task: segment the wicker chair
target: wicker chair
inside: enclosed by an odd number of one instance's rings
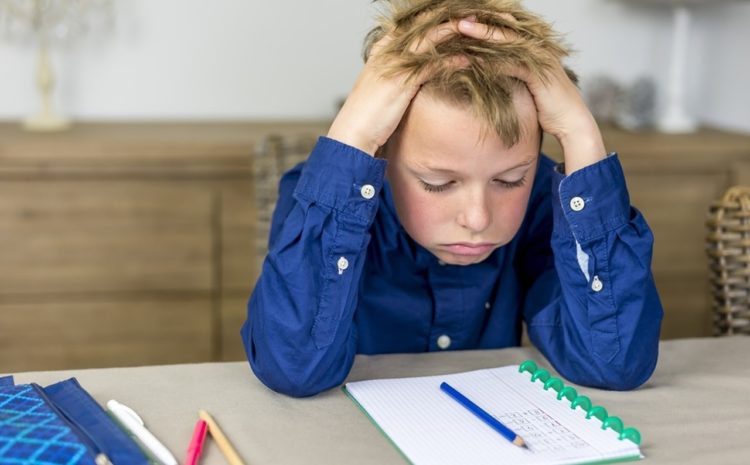
[[[255,244],[257,265],[259,269],[266,254],[272,216],[278,196],[278,186],[280,179],[284,173],[306,159],[314,146],[317,137],[312,135],[286,136],[274,134],[265,137],[255,152],[252,168],[257,218]]]
[[[736,186],[729,189],[722,198],[711,206],[706,224],[708,229],[707,242],[707,251],[710,262],[710,282],[713,300],[713,326],[715,335],[750,334],[750,187]]]

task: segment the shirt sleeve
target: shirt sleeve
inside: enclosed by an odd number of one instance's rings
[[[663,312],[651,270],[653,235],[644,218],[630,203],[623,172],[617,155],[613,154],[599,162],[577,171],[566,177],[557,170],[552,176],[551,205],[552,226],[551,249],[542,239],[532,252],[527,263],[526,275],[533,276],[527,292],[524,313],[531,341],[541,350],[558,372],[575,383],[601,388],[622,390],[636,388],[649,378],[656,365],[660,329]]]
[[[340,384],[350,371],[356,351],[356,335],[353,323],[353,314],[357,304],[358,289],[370,236],[368,232],[375,216],[384,179],[386,162],[337,141],[322,136],[305,164],[285,174],[280,183],[279,198],[272,220],[268,253],[248,305],[248,317],[241,332],[250,365],[258,378],[271,389],[293,396],[309,396]]]

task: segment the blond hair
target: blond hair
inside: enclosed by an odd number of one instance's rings
[[[512,97],[524,85],[521,81],[507,74],[507,70],[520,66],[546,82],[548,73],[558,61],[569,54],[560,37],[545,20],[523,8],[517,0],[386,0],[387,8],[379,19],[379,25],[370,31],[365,39],[363,55],[366,62],[374,44],[388,34],[390,41],[379,51],[384,75],[391,77],[401,73],[410,81],[428,69],[431,77],[422,87],[439,98],[455,103],[468,105],[477,116],[509,146],[515,145],[521,137],[521,128]],[[415,52],[417,46],[433,28],[442,23],[474,16],[477,22],[510,31],[515,38],[505,42],[475,39],[461,34],[456,34],[422,52]],[[469,64],[465,67],[457,67],[450,57],[465,56]],[[569,78],[578,81],[574,73],[566,68]]]

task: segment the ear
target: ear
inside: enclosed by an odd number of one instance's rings
[[[362,54],[364,63],[368,61],[372,48],[379,40],[383,38],[385,34],[384,30],[381,26],[377,26],[370,30],[367,34],[364,40]]]
[[[569,79],[578,87],[579,85],[579,78],[576,72],[571,69],[567,67],[564,67],[564,70]]]
[[[387,150],[386,148],[388,144],[386,142],[386,144],[382,146],[377,149],[374,155],[375,158],[382,159],[387,159]]]
[[[539,132],[540,136],[539,147],[538,151],[541,153],[544,139],[544,132],[541,127],[540,125],[539,127]]]

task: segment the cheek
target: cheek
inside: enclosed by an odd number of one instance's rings
[[[419,186],[401,186],[400,190],[394,188],[394,199],[399,219],[406,230],[413,239],[422,244],[430,242],[430,238],[434,237],[445,223],[450,220],[449,209],[443,207],[435,195],[427,192]]]
[[[506,243],[513,239],[517,232],[523,220],[527,209],[528,201],[530,194],[530,189],[513,189],[515,190],[505,192],[498,195],[493,205],[493,223],[492,227],[496,237]]]

